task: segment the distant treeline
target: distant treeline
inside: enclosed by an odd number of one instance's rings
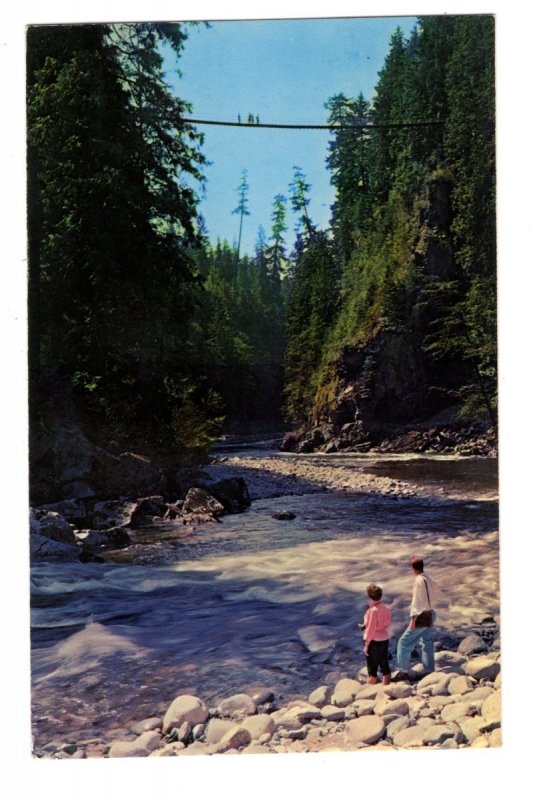
[[[30,417],[32,429],[59,410],[65,397],[95,438],[109,444],[184,458],[200,458],[221,426],[280,424],[280,418],[304,424],[334,397],[338,355],[347,344],[364,346],[383,326],[409,326],[416,311],[430,373],[468,416],[483,413],[496,402],[496,324],[494,103],[494,24],[491,16],[423,17],[409,39],[395,32],[373,101],[336,95],[327,102],[331,123],[383,123],[431,121],[439,124],[425,127],[340,130],[333,132],[327,162],[336,194],[329,231],[317,230],[308,214],[310,187],[297,167],[288,194],[274,197],[270,232],[260,230],[254,256],[240,256],[240,244],[209,243],[189,178],[202,181],[202,137],[186,119],[192,108],[172,94],[163,80],[161,44],[169,44],[178,57],[186,39],[186,26],[159,24],[32,26],[28,32],[28,201]],[[285,212],[287,201],[300,218],[294,252],[287,254]],[[244,175],[239,190],[240,231],[247,212],[247,183]]]

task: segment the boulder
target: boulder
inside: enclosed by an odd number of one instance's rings
[[[466,702],[461,702],[459,703],[453,703],[446,706],[442,709],[440,716],[444,722],[454,722],[470,715],[474,709],[470,703]]]
[[[332,704],[340,707],[344,707],[351,704],[354,700],[361,688],[360,682],[347,678],[339,680],[336,685],[332,697]]]
[[[484,700],[481,709],[482,716],[487,726],[501,726],[501,690],[497,690]]]
[[[361,701],[372,700],[376,698],[378,694],[382,693],[382,687],[377,684],[365,684],[358,690],[355,698],[358,702]],[[390,684],[391,687],[394,684]]]
[[[131,514],[130,525],[133,527],[139,527],[150,523],[153,517],[164,517],[167,512],[168,507],[161,495],[153,495],[153,496],[142,498],[138,500]]]
[[[126,452],[116,456],[104,451],[99,451],[98,456],[93,462],[90,481],[99,496],[110,497],[123,495],[138,496],[144,494],[150,494],[159,489],[161,477],[159,471],[148,458],[130,452]]]
[[[221,753],[230,750],[239,750],[251,744],[252,738],[250,731],[244,727],[240,726],[235,726],[223,736],[217,747],[217,752]]]
[[[173,728],[179,728],[184,721],[188,721],[193,725],[204,723],[207,719],[209,715],[208,709],[204,702],[197,697],[190,695],[181,695],[175,698],[165,714],[163,721],[163,733],[167,733]]]
[[[250,696],[256,706],[266,705],[264,704],[270,703],[274,700],[275,696],[273,691],[269,689],[258,689]]]
[[[36,509],[30,509],[30,533],[34,533],[51,540],[71,545],[75,545],[75,539],[73,531],[71,527],[64,517],[59,512]]]
[[[403,699],[412,696],[416,690],[409,684],[405,683],[392,683],[386,686],[383,686],[381,690],[384,695],[392,699]],[[357,698],[358,700],[360,696],[358,692]]]
[[[479,717],[466,717],[458,720],[458,724],[467,742],[473,742],[480,736],[483,720]]]
[[[89,515],[86,507],[81,499],[70,498],[66,500],[44,505],[39,507],[38,511],[49,512],[55,512],[59,514],[68,522],[78,527],[82,527],[87,522]]]
[[[231,720],[226,720],[215,718],[210,719],[206,729],[205,738],[206,743],[210,745],[213,744],[218,744],[227,733],[235,727],[235,722]]]
[[[400,716],[408,715],[410,710],[409,705],[404,699],[390,700],[388,698],[384,697],[375,704],[374,713],[383,716],[397,715]]]
[[[330,702],[332,693],[330,688],[327,686],[321,686],[316,689],[309,695],[308,700],[310,704],[315,706],[319,708],[326,706]]]
[[[36,533],[30,534],[30,560],[44,559],[51,560],[61,560],[72,561],[78,559],[80,551],[77,546],[60,542],[47,538]]]
[[[372,744],[378,741],[385,734],[386,727],[382,718],[376,715],[368,715],[349,721],[346,726],[345,731],[345,739],[348,744],[355,744],[359,743],[368,744]]]
[[[297,517],[293,512],[287,511],[282,511],[274,514],[272,516],[274,519],[282,521],[289,521],[293,520]]]
[[[92,519],[92,527],[99,530],[129,526],[136,504],[130,501],[118,500],[111,501],[102,501],[98,502],[94,505]]]
[[[240,724],[244,728],[249,731],[252,739],[252,741],[258,741],[267,734],[272,735],[276,729],[276,724],[270,715],[266,714],[258,714],[244,718]]]
[[[151,717],[134,724],[131,728],[132,732],[139,735],[148,731],[152,731],[157,729],[161,729],[162,721],[160,717]]]
[[[161,735],[153,730],[142,733],[138,736],[134,743],[145,748],[149,753],[159,748],[161,741]]]
[[[387,725],[387,729],[386,734],[388,738],[393,740],[395,735],[401,730],[410,727],[411,724],[409,718],[404,716],[401,716],[392,721]]]
[[[95,497],[95,492],[89,481],[78,480],[67,484],[62,487],[62,493],[64,497],[76,499],[89,499]]]
[[[218,517],[224,513],[224,506],[205,490],[197,487],[193,487],[188,491],[183,504],[182,513],[189,515],[206,514]]]
[[[454,726],[450,725],[437,724],[427,727],[423,740],[424,745],[442,745],[447,739],[454,739],[458,736],[462,736]]]
[[[426,734],[426,728],[417,724],[412,726],[402,728],[393,735],[393,745],[396,747],[422,747],[424,744],[424,738]]]
[[[252,699],[248,694],[240,693],[225,699],[219,704],[217,710],[221,717],[225,717],[236,718],[248,716],[256,713],[256,706]]]
[[[138,741],[137,739],[131,742],[123,741],[117,741],[112,743],[109,752],[109,758],[140,757],[148,757],[151,751],[146,748],[143,741]]]
[[[475,683],[472,677],[464,675],[453,678],[448,684],[448,691],[452,694],[460,694],[462,695],[470,692],[474,687]]]
[[[466,663],[467,659],[464,655],[453,651],[445,650],[435,653],[435,665],[438,670],[441,670],[446,667],[459,668],[463,666]]]
[[[465,665],[465,672],[478,681],[484,679],[492,681],[495,680],[500,671],[500,663],[494,659],[488,656],[482,656],[468,661]]]
[[[212,482],[207,482],[201,486],[223,506],[225,513],[231,514],[245,511],[251,505],[251,500],[245,480],[241,477],[234,477]]]
[[[321,708],[321,715],[324,720],[329,721],[341,721],[345,719],[346,713],[344,709],[336,706],[330,705],[326,705]]]
[[[457,649],[458,653],[468,656],[479,653],[484,653],[488,651],[488,646],[484,640],[477,634],[470,634],[461,641]]]

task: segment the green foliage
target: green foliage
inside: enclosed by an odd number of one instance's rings
[[[354,100],[338,93],[326,103],[332,125],[373,123],[378,128],[334,131],[327,160],[336,194],[332,215],[332,241],[328,244],[334,255],[325,284],[316,270],[311,236],[297,248],[288,307],[286,370],[287,411],[296,422],[321,416],[336,391],[335,366],[345,345],[365,346],[380,330],[393,328],[409,332],[419,350],[426,378],[445,404],[458,399],[465,415],[484,413],[493,417],[496,403],[496,300],[494,90],[494,21],[490,16],[422,17],[408,39],[398,30],[393,34],[371,105],[361,95]],[[314,310],[315,284],[328,296],[328,312]],[[435,122],[416,127],[400,127],[405,123]]]
[[[30,27],[28,34],[28,181],[30,361],[30,394],[32,423],[57,388],[73,388],[84,409],[89,410],[94,426],[122,442],[148,440],[172,450],[175,415],[167,379],[186,376],[193,385],[192,355],[187,343],[198,277],[191,251],[199,239],[195,222],[196,198],[185,180],[187,176],[201,177],[200,135],[182,118],[189,106],[173,97],[163,81],[157,43],[166,38],[178,52],[185,37],[178,26],[132,24]]]

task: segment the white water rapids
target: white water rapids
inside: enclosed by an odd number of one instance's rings
[[[476,618],[499,614],[499,551],[497,527],[496,464],[487,460],[422,458],[397,460],[374,457],[289,457],[259,451],[237,454],[211,469],[214,476],[243,475],[255,500],[246,513],[224,517],[222,523],[200,526],[191,535],[170,524],[133,532],[134,545],[103,564],[38,564],[32,568],[32,694],[35,752],[51,741],[108,741],[134,721],[163,713],[177,694],[195,693],[212,705],[234,692],[270,687],[278,699],[304,695],[317,686],[354,673],[364,663],[357,626],[366,608],[365,587],[370,582],[380,583],[393,612],[391,651],[406,622],[412,579],[408,559],[413,552],[424,555],[428,571],[445,592],[446,604],[438,611],[437,638],[469,632]],[[288,509],[296,515],[290,522],[273,519],[273,514]]]

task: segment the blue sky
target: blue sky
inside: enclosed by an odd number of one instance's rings
[[[180,96],[193,104],[193,118],[236,121],[239,113],[244,121],[250,112],[264,123],[323,124],[327,122],[326,100],[340,91],[351,98],[361,93],[370,100],[387,53],[391,35],[398,26],[408,34],[416,23],[413,17],[384,17],[380,18],[268,20],[214,22],[209,29],[202,25],[191,29],[182,56],[177,63],[174,58],[165,61],[166,79]],[[314,223],[322,227],[328,225],[333,194],[325,164],[329,135],[328,131],[286,131],[265,129],[199,126],[205,136],[203,152],[211,164],[205,168],[207,182],[199,209],[205,218],[210,239],[215,242],[217,238],[237,242],[239,217],[231,214],[238,202],[237,190],[243,169],[248,172],[250,216],[244,219],[242,253],[253,254],[260,224],[270,236],[273,198],[279,193],[288,196],[294,166],[299,165],[311,186],[309,212]],[[294,217],[289,212],[287,242],[290,247],[294,239]],[[176,78],[175,67],[180,69],[182,77]]]

